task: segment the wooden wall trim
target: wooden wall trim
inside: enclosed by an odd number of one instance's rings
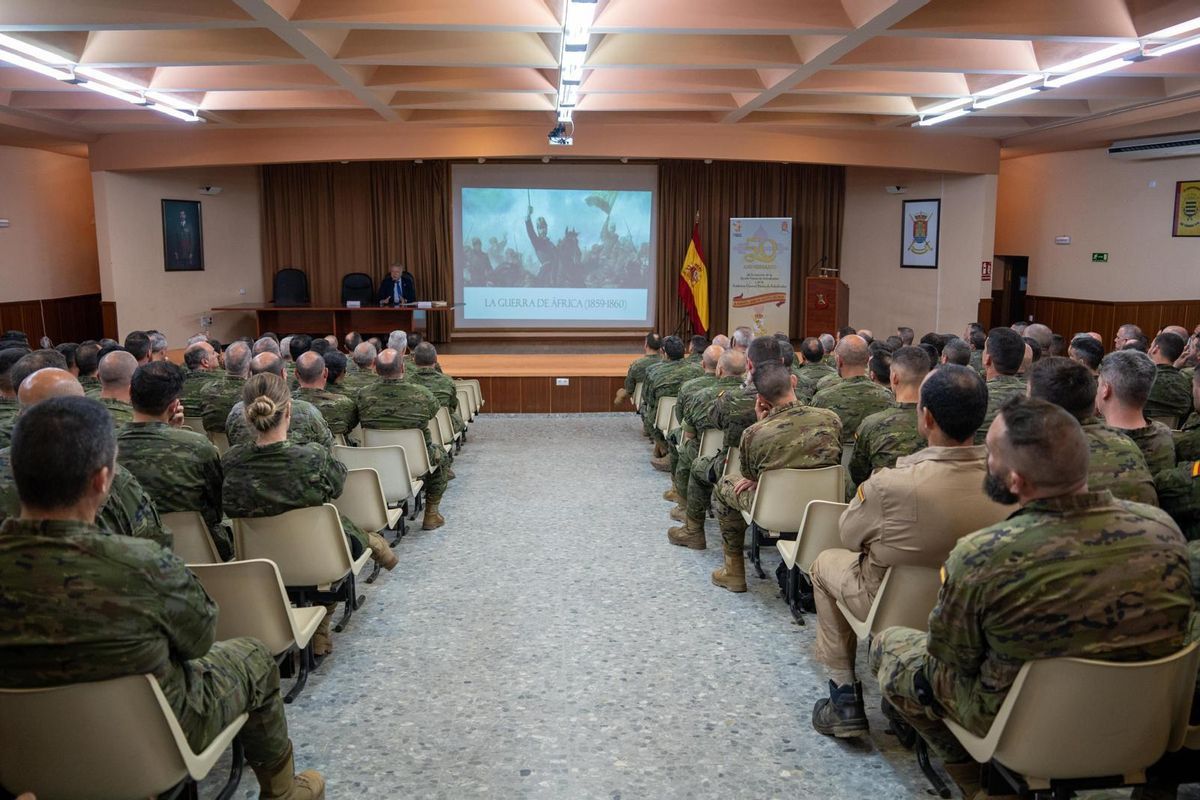
[[[119,339],[119,332],[116,303],[112,301],[102,301],[100,305],[102,320],[102,333],[104,337],[114,339]]]
[[[570,413],[607,412],[632,409],[628,405],[619,410],[612,405],[615,394],[623,385],[624,377],[586,376],[570,376],[568,386],[558,386],[555,377],[542,376],[532,377],[519,377],[479,376],[480,387],[487,404],[480,412],[495,413]],[[475,376],[464,374],[455,378],[470,378]]]
[[[1032,316],[1034,321],[1048,325],[1056,332],[1069,338],[1073,333],[1093,331],[1100,333],[1104,340],[1106,347],[1110,347],[1118,326],[1129,323],[1138,325],[1146,335],[1152,337],[1166,325],[1182,325],[1190,331],[1200,322],[1200,299],[1149,301],[1105,301],[1028,295],[1026,299],[1026,314]]]
[[[26,333],[32,346],[36,347],[42,337],[47,336],[55,343],[101,338],[102,331],[101,296],[97,293],[70,297],[39,299],[0,303],[0,330],[20,330]]]

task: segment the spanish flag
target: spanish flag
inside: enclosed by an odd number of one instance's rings
[[[699,237],[699,226],[698,221],[694,225],[693,231],[678,283],[678,293],[689,315],[694,334],[707,334],[709,315],[708,306],[708,279],[707,268],[703,258]]]

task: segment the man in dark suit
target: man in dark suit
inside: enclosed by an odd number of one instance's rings
[[[415,302],[415,286],[411,275],[405,271],[404,266],[398,263],[390,266],[389,275],[381,281],[377,294],[377,300],[380,306],[398,305]]]

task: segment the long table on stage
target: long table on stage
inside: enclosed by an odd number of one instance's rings
[[[340,340],[351,331],[376,334],[399,330],[411,331],[413,327],[413,312],[420,310],[429,314],[453,312],[454,306],[450,305],[419,309],[416,305],[393,307],[366,306],[357,308],[341,306],[283,306],[246,303],[213,308],[213,312],[250,312],[255,314],[258,335],[270,330],[285,336],[290,333],[324,334],[333,333]]]

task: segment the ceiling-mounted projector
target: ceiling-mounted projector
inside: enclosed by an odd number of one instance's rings
[[[567,135],[564,123],[559,123],[548,135],[548,141],[551,146],[569,146],[573,145],[573,136]]]

